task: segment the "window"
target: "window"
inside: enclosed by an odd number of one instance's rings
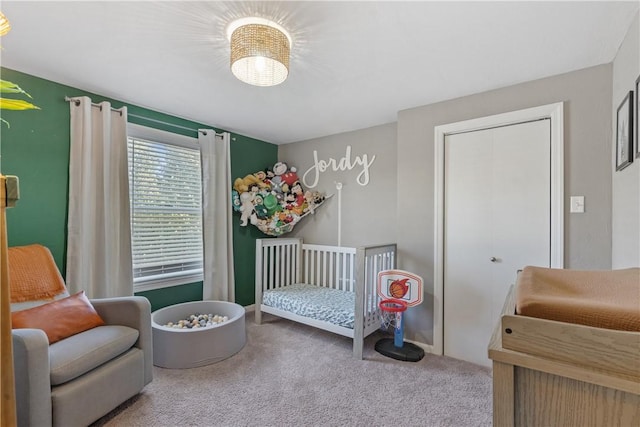
[[[200,152],[195,139],[139,126],[129,125],[128,149],[134,289],[138,291],[194,282],[202,280],[203,262]]]

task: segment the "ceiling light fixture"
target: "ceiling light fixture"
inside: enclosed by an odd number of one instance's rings
[[[8,20],[2,12],[0,12],[0,36],[3,36],[9,32],[11,28],[10,22]]]
[[[288,77],[291,38],[287,31],[279,25],[266,19],[252,17],[254,18],[245,18],[232,22],[227,28],[227,37],[230,42],[230,53],[231,71],[238,79],[246,83],[257,86],[274,86],[283,82]]]

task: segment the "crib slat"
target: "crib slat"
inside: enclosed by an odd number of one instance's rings
[[[348,266],[348,259],[351,255],[343,253],[340,256],[340,278],[344,283],[344,289],[350,291],[354,291],[352,284],[349,280],[347,272]]]
[[[318,278],[318,282],[317,284],[324,287],[323,279],[324,267],[324,256],[325,252],[323,251],[318,251],[318,263],[317,267],[318,271],[317,280]]]
[[[285,270],[283,273],[283,285],[285,286],[291,284],[290,280],[291,250],[291,246],[290,244],[285,247],[284,253],[285,261]]]
[[[302,244],[301,242],[297,244],[296,255],[296,282],[302,282],[303,261],[302,257],[303,251]]]
[[[315,265],[316,269],[316,280],[315,284],[319,286],[322,286],[322,251],[315,251],[316,255],[316,261]]]
[[[349,282],[351,285],[353,291],[356,291],[353,287],[354,282],[355,278],[355,274],[354,261],[355,255],[351,255],[349,258],[349,263],[348,274]],[[363,280],[364,278],[364,271],[363,273]]]
[[[334,285],[332,287],[336,289],[340,289],[340,283],[332,280],[333,276],[333,263],[335,254],[333,253],[328,253],[328,268],[326,274],[326,279],[327,283],[332,284]]]
[[[304,280],[303,278],[304,283],[309,283],[309,270],[310,272],[309,263],[309,251],[304,249],[303,248],[304,260],[303,270]]]
[[[307,276],[307,281],[306,279],[305,283],[313,284],[314,270],[314,255],[313,251],[309,250],[307,252],[307,263],[305,267],[306,272]]]
[[[290,245],[287,245],[283,247],[282,254],[281,254],[283,258],[282,264],[283,268],[281,282],[281,286],[285,286],[290,284],[288,279],[289,275],[290,256],[289,255]]]
[[[319,251],[319,269],[320,273],[319,278],[319,282],[320,286],[326,287],[326,282],[325,284],[324,278],[326,263],[326,251]]]
[[[339,283],[333,280],[333,258],[335,257],[335,253],[328,251],[326,252],[327,264],[325,274],[325,280],[328,287],[335,289],[339,289]]]
[[[320,251],[315,251],[315,272],[316,276],[314,284],[319,285],[320,283],[320,274],[321,272],[319,267],[320,265]]]
[[[271,248],[267,248],[269,249],[264,250],[263,254],[264,256],[264,264],[265,272],[264,276],[266,279],[264,282],[263,288],[266,290],[271,288],[271,277],[272,271],[270,255]]]
[[[276,264],[278,267],[276,270],[276,287],[280,288],[281,286],[282,288],[282,279],[284,268],[284,262],[283,264],[284,259],[283,255],[284,247],[282,246],[278,246],[276,252]]]
[[[282,261],[281,263],[281,258],[282,246],[277,246],[276,248],[276,252],[275,254],[276,258],[274,261],[275,267],[276,265],[275,278],[275,286],[278,288],[282,286],[281,279],[281,272],[283,268]]]
[[[345,283],[345,290],[353,291],[348,275],[348,258],[351,256],[345,253],[341,253],[340,256],[340,270],[339,275],[340,279]]]
[[[319,279],[318,284],[321,286],[326,287],[324,282],[325,262],[326,256],[325,258],[326,252],[324,251],[318,251],[319,257],[318,261]]]
[[[334,273],[336,277],[336,282],[340,283],[340,289],[342,290],[349,291],[348,286],[349,286],[348,282],[344,277],[344,275],[341,275],[342,263],[342,254],[336,254],[335,259],[336,257],[335,269]]]

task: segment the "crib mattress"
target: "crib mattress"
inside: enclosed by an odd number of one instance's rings
[[[354,328],[354,314],[355,296],[354,292],[344,291],[307,284],[294,284],[273,290],[265,291],[263,295],[263,304],[275,308],[313,319],[327,322],[350,329]]]
[[[640,268],[606,271],[590,271],[542,268],[527,266],[518,276],[516,287],[516,314],[532,317],[623,331],[640,331]]]

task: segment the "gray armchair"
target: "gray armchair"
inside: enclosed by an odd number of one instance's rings
[[[50,344],[45,331],[38,329],[12,329],[18,426],[85,426],[97,420],[128,399],[139,393],[152,379],[152,337],[149,302],[145,297],[126,297],[91,300],[92,305],[106,324],[88,330]],[[19,248],[46,252],[51,263],[55,264],[48,250],[38,244]],[[9,274],[14,270],[10,247],[9,252]],[[26,307],[22,304],[12,304],[12,312]],[[55,299],[69,295],[66,290]]]

